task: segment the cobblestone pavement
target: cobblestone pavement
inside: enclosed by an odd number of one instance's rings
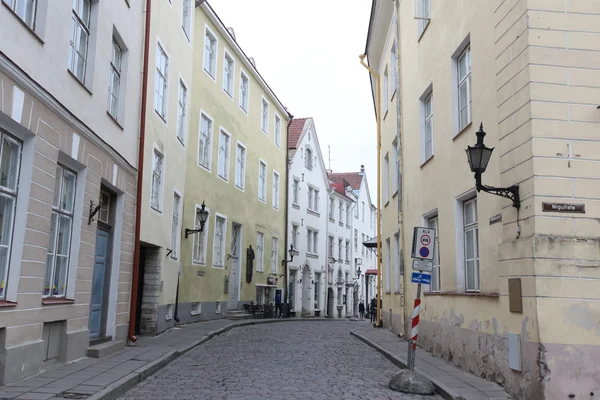
[[[394,399],[407,400],[442,399],[437,396],[422,396],[408,395],[390,390],[387,385],[397,368],[382,356],[348,334],[351,329],[356,329],[361,322],[327,322],[304,322],[258,325],[236,329],[211,340],[182,356],[119,398],[123,400],[154,399],[255,399],[267,400],[288,399],[326,400],[337,399]]]

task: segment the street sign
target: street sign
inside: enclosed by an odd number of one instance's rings
[[[432,272],[433,268],[433,262],[428,260],[414,259],[413,260],[412,270],[419,271]]]
[[[412,274],[412,281],[413,283],[424,284],[429,285],[431,282],[431,274],[414,272]]]
[[[412,258],[416,258],[426,260],[433,260],[434,256],[435,236],[435,230],[433,229],[421,227],[415,227],[413,235],[412,254]]]

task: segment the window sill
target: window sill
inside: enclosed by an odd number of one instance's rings
[[[158,214],[162,214],[162,210],[159,209],[151,205],[150,207],[151,209],[152,210],[158,213]]]
[[[81,85],[81,87],[85,89],[88,93],[88,94],[92,96],[93,94],[91,90],[82,82],[76,77],[70,69],[67,69],[69,74],[77,83]],[[85,80],[85,77],[84,78]]]
[[[344,226],[343,222],[339,222],[339,226],[343,227]]]
[[[345,227],[349,229],[352,227],[348,224],[344,225],[347,226]]]
[[[349,265],[350,263],[350,261],[349,260],[345,260],[345,264]]]
[[[392,199],[394,199],[398,194],[399,190],[397,189],[396,188],[392,195]]]
[[[201,315],[201,312],[194,312],[192,311],[191,310],[190,315],[195,316]]]
[[[388,114],[389,110],[385,110],[384,114],[383,115],[383,120],[385,120]]]
[[[300,208],[299,204],[293,203],[292,202],[292,207],[295,209],[300,210]]]
[[[166,118],[162,115],[160,114],[158,110],[154,109],[155,113],[163,122],[163,123],[167,124],[167,122]]]
[[[424,295],[431,296],[437,295],[438,296],[459,296],[476,297],[497,298],[501,297],[499,293],[493,293],[471,292],[425,292]]]
[[[213,263],[212,268],[219,269],[224,269],[224,266],[222,265],[218,265],[214,264]]]
[[[42,300],[42,305],[55,305],[70,304],[74,304],[75,301],[70,299],[62,298],[45,298],[43,299]]]
[[[417,42],[419,43],[424,35],[428,28],[431,23],[431,19],[429,19],[427,23],[423,29],[423,30],[419,35],[418,40]]]
[[[318,217],[320,216],[320,213],[316,211],[310,210],[312,209],[307,209],[307,213]]]
[[[124,128],[118,120],[108,111],[106,111],[107,114],[112,121],[122,130],[124,130]]]
[[[198,163],[197,166],[203,169],[209,173],[211,173],[211,170],[209,166],[201,164],[202,163]]]
[[[394,291],[394,293],[392,294],[396,295],[400,295],[403,293],[399,291]]]
[[[394,89],[389,100],[391,102],[393,101],[397,92],[397,90],[395,87]],[[396,66],[393,67],[396,68]]]
[[[460,136],[461,136],[461,134],[468,130],[472,125],[473,124],[472,121],[470,122],[452,138],[453,140]]]
[[[391,291],[385,291],[386,296],[387,295],[391,295],[392,294]]]
[[[430,162],[434,157],[434,155],[431,155],[430,157],[421,164],[420,168],[422,168],[429,163],[430,163]]]
[[[329,217],[329,221],[335,223],[335,219],[331,217]]]
[[[206,267],[206,263],[205,262],[201,262],[197,260],[192,260],[192,265],[194,265],[200,267]]]
[[[45,44],[44,43],[43,39],[39,36],[37,32],[24,22],[12,9],[8,4],[1,0],[0,0],[4,5],[19,21],[43,46]]]
[[[318,254],[314,253],[306,252],[306,256],[310,258],[318,258]]]
[[[0,300],[0,308],[4,308],[15,307],[17,306],[17,302],[8,301],[2,300]]]

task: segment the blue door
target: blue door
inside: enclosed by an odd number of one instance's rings
[[[104,285],[107,260],[108,241],[109,237],[108,232],[98,229],[96,239],[96,248],[92,282],[92,291],[90,303],[90,307],[89,328],[91,337],[98,337],[101,333],[103,309],[103,303]]]

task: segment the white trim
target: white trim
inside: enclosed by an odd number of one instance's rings
[[[470,190],[460,195],[455,198],[455,227],[456,249],[456,262],[455,266],[456,270],[456,292],[465,292],[466,286],[464,241],[463,212],[463,205],[464,201],[477,197],[477,193],[476,189],[470,189]]]
[[[263,133],[267,136],[269,136],[269,126],[270,120],[269,116],[270,110],[270,104],[268,100],[263,96],[261,96],[260,123],[260,128]],[[266,129],[267,130],[263,129],[263,117],[264,109],[263,111],[264,104],[266,102]]]
[[[116,338],[116,324],[117,302],[119,278],[121,271],[121,255],[124,212],[125,194],[115,188],[111,188],[114,192],[115,197],[114,218],[115,223],[113,227],[112,240],[112,258],[110,268],[110,276],[108,306],[106,326],[106,335],[112,336],[114,341]]]
[[[231,150],[231,146],[232,136],[223,126],[219,126],[219,139],[217,143],[217,176],[222,179],[226,182],[229,182],[230,178],[230,172]],[[225,167],[224,165],[226,176],[224,177],[219,174],[219,160],[220,142],[221,132],[228,136],[227,151],[227,157],[225,161]]]
[[[276,112],[274,112],[274,117],[275,115],[274,122],[274,141],[275,145],[279,148],[281,148],[282,134],[282,120],[280,115]],[[277,121],[279,121],[279,143],[277,143]]]
[[[190,101],[189,100],[190,95],[189,87],[180,73],[179,74],[179,81],[177,103],[177,117],[179,120],[179,92],[182,84],[186,91],[185,103],[184,124],[183,141],[179,140],[177,133],[179,126],[176,127],[176,135],[177,141],[181,144],[184,149],[187,143],[188,137],[188,117],[190,109],[189,106]],[[182,1],[188,1],[184,0]]]
[[[421,166],[431,158],[432,158],[434,154],[434,127],[435,125],[434,116],[433,99],[434,101],[433,92],[433,85],[431,82],[419,98],[419,126],[420,156]],[[426,143],[426,122],[427,116],[425,115],[426,109],[425,105],[427,100],[431,98],[431,108],[432,112],[431,117],[431,121],[434,125],[432,129],[432,144],[431,155],[427,158]]]
[[[193,35],[193,31],[194,23],[193,19],[195,10],[195,0],[182,0],[181,24],[181,29],[184,34],[185,39],[186,38],[187,42],[191,44]],[[189,5],[189,35],[185,31],[183,24],[183,3],[188,1]],[[171,3],[172,4],[172,0],[169,0]]]
[[[207,24],[205,24],[204,35],[203,45],[202,52],[202,69],[209,78],[216,84],[218,73],[218,59],[219,39],[218,37]],[[207,71],[204,66],[205,60],[206,41],[207,31],[215,40],[215,46],[214,69],[214,77]]]
[[[207,249],[208,242],[208,238],[210,230],[210,210],[207,206],[205,209],[208,213],[209,217],[207,219],[202,233],[204,237],[203,241],[204,251],[204,263],[198,262],[194,259],[194,240],[200,233],[193,234],[192,244],[191,248],[192,252],[191,259],[193,265],[203,266],[207,266],[208,252],[208,247]],[[197,211],[202,208],[202,204],[195,203],[194,210],[194,214],[193,216],[194,220],[193,229],[196,229],[196,223],[195,225]]]
[[[210,173],[212,172],[212,152],[214,124],[214,119],[204,110],[200,108],[200,113],[198,133],[198,143],[197,147],[196,156],[197,166],[205,170]],[[206,166],[200,163],[199,157],[200,153],[199,150],[201,134],[202,120],[203,114],[211,122],[210,127],[208,149],[208,158]]]
[[[249,115],[250,103],[250,92],[251,82],[248,75],[245,70],[243,70],[240,66],[240,70],[239,85],[240,87],[239,94],[238,106],[247,117]],[[242,101],[241,90],[242,75],[246,78],[248,83],[247,94],[247,105],[246,109],[243,108],[241,102]]]
[[[176,249],[170,249],[175,251],[175,257],[173,257],[173,251],[170,256],[171,260],[179,260],[180,258],[181,241],[181,237],[183,210],[183,196],[181,192],[173,185],[173,192],[174,196],[176,194],[179,198],[179,203],[177,213],[178,211],[178,221],[176,243],[175,245]],[[175,197],[174,197],[173,198],[171,218],[173,216],[174,211],[174,207]],[[172,218],[171,219],[171,232],[173,228],[172,223],[173,223]],[[170,247],[172,244],[170,242]]]
[[[234,176],[234,185],[239,191],[245,192],[245,179],[247,171],[247,148],[239,139],[236,143],[235,163]],[[237,151],[238,153],[238,147],[244,148],[243,166],[243,170],[241,176],[241,187],[237,185],[236,179],[238,166],[237,161],[238,156]]]
[[[191,305],[190,311],[190,315],[201,315],[202,313],[201,309],[202,303],[200,302],[192,302]],[[194,311],[193,309],[193,305],[196,304],[198,305],[198,311]]]
[[[281,175],[275,170],[273,170],[272,182],[273,186],[272,197],[272,205],[273,209],[279,211],[281,202],[280,203],[281,191]],[[275,192],[275,176],[277,176],[277,184],[278,182],[277,192],[276,194]],[[275,203],[273,200],[277,200],[277,206]],[[277,194],[277,198],[275,195]]]
[[[224,49],[223,60],[223,64],[222,68],[223,68],[222,86],[222,90],[226,95],[229,98],[234,102],[235,96],[235,92],[236,62],[235,58],[231,55],[227,49]],[[232,60],[231,82],[231,93],[228,92],[225,87],[225,80],[226,76],[225,72],[226,60],[228,56]]]
[[[216,212],[215,213],[214,221],[213,241],[212,252],[212,256],[211,260],[212,268],[219,269],[225,269],[225,262],[227,250],[227,236],[228,220],[226,215]],[[223,241],[221,265],[215,264],[215,242],[217,230],[217,218],[221,218],[224,219]]]
[[[268,183],[268,165],[266,161],[259,157],[258,183],[258,200],[261,202],[266,204],[266,200],[268,193],[267,187]],[[265,170],[264,195],[264,199],[261,199],[260,184],[260,172],[261,164],[265,164]]]
[[[152,156],[151,160],[153,161],[154,153],[156,150],[162,157],[161,186],[160,184],[159,193],[160,198],[159,200],[158,209],[152,206],[152,179],[153,169],[151,163],[150,174],[150,188],[149,207],[150,211],[162,216],[164,207],[164,186],[165,180],[164,180],[166,168],[166,153],[161,149],[160,149],[156,143],[153,143],[152,148]]]
[[[451,66],[450,65],[451,77],[451,91],[452,113],[452,125],[453,129],[452,134],[452,138],[454,138],[461,132],[459,124],[459,113],[458,106],[459,108],[458,98],[459,94],[458,89],[458,57],[463,53],[465,49],[471,45],[470,32],[461,42],[452,55],[450,60]],[[473,120],[472,115],[472,109],[471,112],[471,121]]]
[[[155,52],[154,63],[154,99],[153,106],[154,114],[158,116],[162,122],[166,125],[168,125],[169,92],[170,87],[169,83],[170,67],[170,62],[171,58],[166,48],[166,47],[157,35],[156,42],[156,46],[155,51],[157,51],[159,46],[166,57],[166,74],[165,91],[163,99],[164,112],[164,116],[160,114],[158,110],[156,110],[156,74],[157,70],[156,59],[156,52]]]
[[[260,233],[262,236],[262,255],[260,259],[260,263],[259,265],[259,261],[258,254],[256,254],[256,258],[257,262],[255,268],[255,269],[257,273],[259,272],[264,273],[264,267],[265,245],[265,240],[266,232],[259,229],[257,229],[255,233],[255,239],[256,253],[258,253],[258,239]]]

